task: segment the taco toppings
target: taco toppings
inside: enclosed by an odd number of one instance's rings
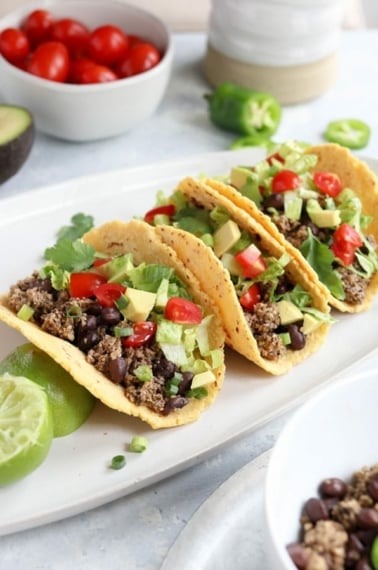
[[[280,374],[310,353],[320,344],[331,321],[326,301],[317,288],[310,283],[297,261],[292,259],[283,246],[272,239],[268,232],[224,197],[219,195],[200,181],[188,178],[180,182],[176,191],[169,198],[159,193],[157,206],[145,213],[144,220],[155,225],[159,236],[174,249],[188,267],[194,272],[208,294],[213,296],[221,311],[228,341],[237,350],[270,372]]]
[[[297,143],[287,143],[280,146],[275,153],[251,167],[234,167],[226,181],[228,185],[216,180],[205,180],[215,189],[226,196],[258,220],[278,239],[284,238],[293,248],[293,255],[301,255],[327,289],[331,304],[340,310],[354,312],[367,308],[378,287],[377,223],[373,221],[378,205],[378,186],[374,176],[362,162],[352,157],[349,151],[336,145],[322,145],[318,147],[307,148]]]
[[[183,420],[175,419],[172,425],[185,422],[185,407],[195,407],[195,402],[210,400],[220,385],[223,372],[223,334],[215,316],[209,312],[210,304],[198,290],[192,276],[183,270],[173,252],[157,239],[146,225],[136,221],[125,224],[110,223],[91,231],[82,239],[70,243],[63,242],[45,251],[50,261],[38,271],[12,285],[0,308],[0,318],[4,318],[5,306],[18,321],[19,329],[27,336],[28,330],[40,330],[41,348],[46,348],[50,336],[69,344],[82,354],[89,365],[120,390],[119,398],[127,399],[133,406],[148,409],[147,417],[154,415],[168,417],[182,412]],[[153,253],[145,262],[142,250],[137,252],[133,232],[143,232],[146,247],[149,238],[156,241],[150,249]],[[109,244],[115,242],[119,245],[116,254]],[[102,252],[91,245],[103,242]],[[124,242],[124,247],[116,236],[118,228]],[[77,254],[76,259],[72,255],[72,244]],[[64,247],[71,252],[67,256]]]

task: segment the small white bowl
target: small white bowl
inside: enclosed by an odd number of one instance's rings
[[[378,463],[378,441],[375,436],[378,430],[378,384],[377,359],[367,371],[356,373],[349,378],[328,386],[307,402],[292,416],[280,435],[273,449],[268,466],[265,489],[265,537],[266,555],[269,562],[268,568],[273,570],[296,570],[295,566],[287,552],[286,545],[299,540],[300,518],[304,504],[310,497],[317,497],[319,484],[328,477],[337,477],[346,481],[364,466],[370,467]]]
[[[81,21],[91,29],[104,24],[114,24],[123,29],[126,33],[138,35],[155,44],[163,55],[161,61],[149,71],[127,78],[101,84],[75,85],[50,81],[42,79],[20,70],[0,56],[0,92],[5,102],[26,107],[32,112],[37,129],[52,136],[72,141],[89,141],[118,135],[135,127],[154,113],[161,101],[167,88],[172,66],[173,49],[170,31],[164,22],[154,15],[140,8],[115,0],[41,0],[24,6],[8,14],[0,19],[0,31],[8,27],[17,27],[32,10],[42,8],[50,10],[56,18],[70,17]]]

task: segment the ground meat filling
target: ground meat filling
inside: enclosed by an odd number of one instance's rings
[[[300,540],[287,546],[288,551],[296,567],[300,570],[373,570],[370,554],[373,542],[378,536],[378,464],[369,468],[365,467],[356,472],[349,483],[337,478],[329,478],[322,481],[319,487],[319,497],[312,497],[306,501],[301,518]]]
[[[124,388],[125,397],[137,405],[143,405],[160,414],[165,415],[188,404],[188,399],[185,395],[190,388],[193,374],[189,372],[184,372],[176,395],[172,396],[168,393],[167,384],[179,370],[173,363],[167,360],[159,347],[153,340],[139,347],[124,347],[120,338],[113,336],[113,326],[130,326],[128,322],[123,320],[119,311],[114,307],[103,307],[94,299],[71,298],[67,290],[57,291],[53,288],[49,279],[41,279],[35,271],[31,276],[21,280],[11,287],[7,302],[9,308],[16,314],[25,303],[35,310],[30,320],[46,332],[72,343],[85,353],[87,361],[108,378]],[[153,373],[152,379],[147,381],[139,381],[134,374],[136,368],[144,365],[150,366]]]
[[[272,195],[267,197],[263,203],[262,208],[263,212],[270,216],[273,220],[279,231],[284,235],[285,239],[298,249],[299,249],[308,236],[308,229],[323,243],[327,243],[330,241],[332,234],[331,230],[324,228],[320,228],[313,223],[305,212],[302,215],[300,220],[289,219],[282,213],[283,209],[283,198],[279,195]],[[366,294],[366,290],[369,284],[369,280],[362,277],[350,269],[342,266],[337,266],[337,271],[341,278],[345,294],[345,302],[354,305],[361,304],[364,300]],[[374,238],[368,236],[368,239],[375,247]],[[274,207],[276,214],[272,216],[270,209]],[[274,205],[272,202],[272,196],[274,196]]]

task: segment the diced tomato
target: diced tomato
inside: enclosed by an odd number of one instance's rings
[[[83,298],[92,296],[95,288],[102,284],[106,282],[106,278],[102,276],[95,273],[87,272],[79,272],[73,273],[70,276],[69,290],[72,297]]]
[[[341,260],[344,265],[348,265],[352,264],[355,258],[355,248],[347,244],[344,246],[335,242],[330,247],[335,256],[336,257]]]
[[[111,261],[111,258],[97,258],[99,259],[95,259],[93,263],[93,267],[99,267]]]
[[[255,305],[261,300],[261,296],[259,287],[257,283],[253,283],[243,295],[241,295],[239,300],[241,305],[247,310],[252,311]]]
[[[323,193],[328,195],[332,197],[336,197],[342,190],[342,186],[341,182],[339,178],[336,174],[328,172],[315,172],[313,179],[314,183],[319,190]]]
[[[148,223],[152,224],[154,223],[154,219],[156,215],[167,215],[170,219],[175,213],[176,209],[174,204],[168,204],[160,206],[159,206],[152,209],[147,212],[144,217],[144,221]]]
[[[346,223],[342,223],[334,232],[333,237],[334,242],[341,244],[349,244],[355,248],[362,247],[363,243],[362,239],[358,232],[350,225]]]
[[[271,155],[266,159],[269,165],[271,165],[273,162],[273,160],[276,160],[282,163],[284,163],[284,159],[282,158],[278,152],[275,153]]]
[[[235,255],[235,259],[240,265],[242,269],[242,275],[247,278],[252,278],[256,277],[263,272],[267,268],[266,263],[260,251],[253,243],[244,250]]]
[[[272,189],[273,193],[281,193],[287,191],[292,190],[300,186],[300,179],[298,175],[293,171],[284,169],[275,174],[272,181]]]
[[[93,293],[96,297],[100,304],[105,307],[112,307],[121,295],[126,291],[126,287],[121,284],[117,283],[110,283],[106,282],[99,285],[94,289]]]
[[[331,246],[331,249],[336,257],[338,258],[346,265],[352,264],[355,258],[355,252],[357,248],[362,246],[363,242],[361,237],[357,231],[353,227],[346,223],[342,223],[335,231],[333,237],[333,242]]]
[[[165,318],[179,324],[200,324],[202,320],[202,310],[198,305],[189,300],[179,297],[171,297],[167,302],[165,307],[164,314]]]
[[[149,341],[155,335],[157,327],[156,323],[149,321],[144,321],[142,322],[135,323],[134,328],[134,332],[133,334],[122,339],[124,346],[129,347],[138,347],[143,345]]]

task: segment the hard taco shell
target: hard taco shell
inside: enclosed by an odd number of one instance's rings
[[[201,400],[191,399],[184,408],[173,411],[166,416],[160,415],[145,406],[138,406],[125,397],[123,388],[111,381],[86,361],[84,353],[68,342],[48,334],[32,323],[21,320],[7,307],[7,295],[1,295],[0,300],[0,320],[17,330],[31,342],[45,352],[73,376],[77,382],[85,387],[97,398],[107,406],[122,413],[140,418],[155,429],[178,426],[197,420],[202,412],[211,405],[223,384],[225,368],[223,362],[216,371],[216,382],[207,386],[208,396]],[[224,343],[224,334],[216,307],[202,290],[192,273],[186,268],[172,249],[160,240],[153,228],[142,222],[135,220],[127,223],[119,221],[110,222],[88,232],[83,238],[86,243],[90,244],[99,252],[109,256],[131,252],[136,264],[143,262],[156,263],[173,267],[178,275],[186,284],[195,301],[203,307],[205,313],[214,315],[211,328],[210,344],[212,348],[222,348]]]
[[[349,187],[354,191],[361,201],[363,206],[363,213],[372,217],[372,221],[364,232],[367,235],[372,235],[378,244],[378,180],[366,163],[356,157],[347,149],[336,144],[328,143],[308,148],[306,154],[317,154],[318,160],[315,170],[332,172],[338,175],[344,187]],[[378,290],[378,272],[374,276],[368,286],[363,303],[355,305],[341,301],[332,296],[327,287],[320,282],[317,274],[304,259],[298,249],[285,240],[283,235],[269,217],[260,210],[253,201],[245,197],[233,187],[215,179],[206,178],[202,181],[214,190],[227,198],[266,228],[273,238],[284,244],[292,256],[305,262],[303,267],[311,281],[316,281],[318,287],[327,298],[331,306],[342,312],[355,313],[367,310]]]
[[[168,245],[174,249],[184,264],[196,277],[205,291],[218,305],[226,334],[226,343],[239,353],[269,373],[276,375],[284,374],[319,348],[325,340],[329,327],[328,323],[322,323],[318,329],[307,337],[306,347],[298,351],[288,351],[276,361],[266,359],[261,356],[257,343],[247,323],[229,274],[215,254],[202,240],[187,232],[170,226],[158,225],[156,230],[160,238]],[[219,206],[228,211],[239,227],[259,236],[259,246],[278,259],[286,252],[285,244],[274,239],[268,231],[244,211],[236,207],[234,203],[199,180],[188,177],[179,183],[177,188],[189,198],[209,210]],[[294,283],[298,283],[312,295],[314,307],[325,313],[329,312],[327,298],[323,295],[316,282],[312,282],[303,268],[303,261],[293,258],[286,267],[287,273]]]

